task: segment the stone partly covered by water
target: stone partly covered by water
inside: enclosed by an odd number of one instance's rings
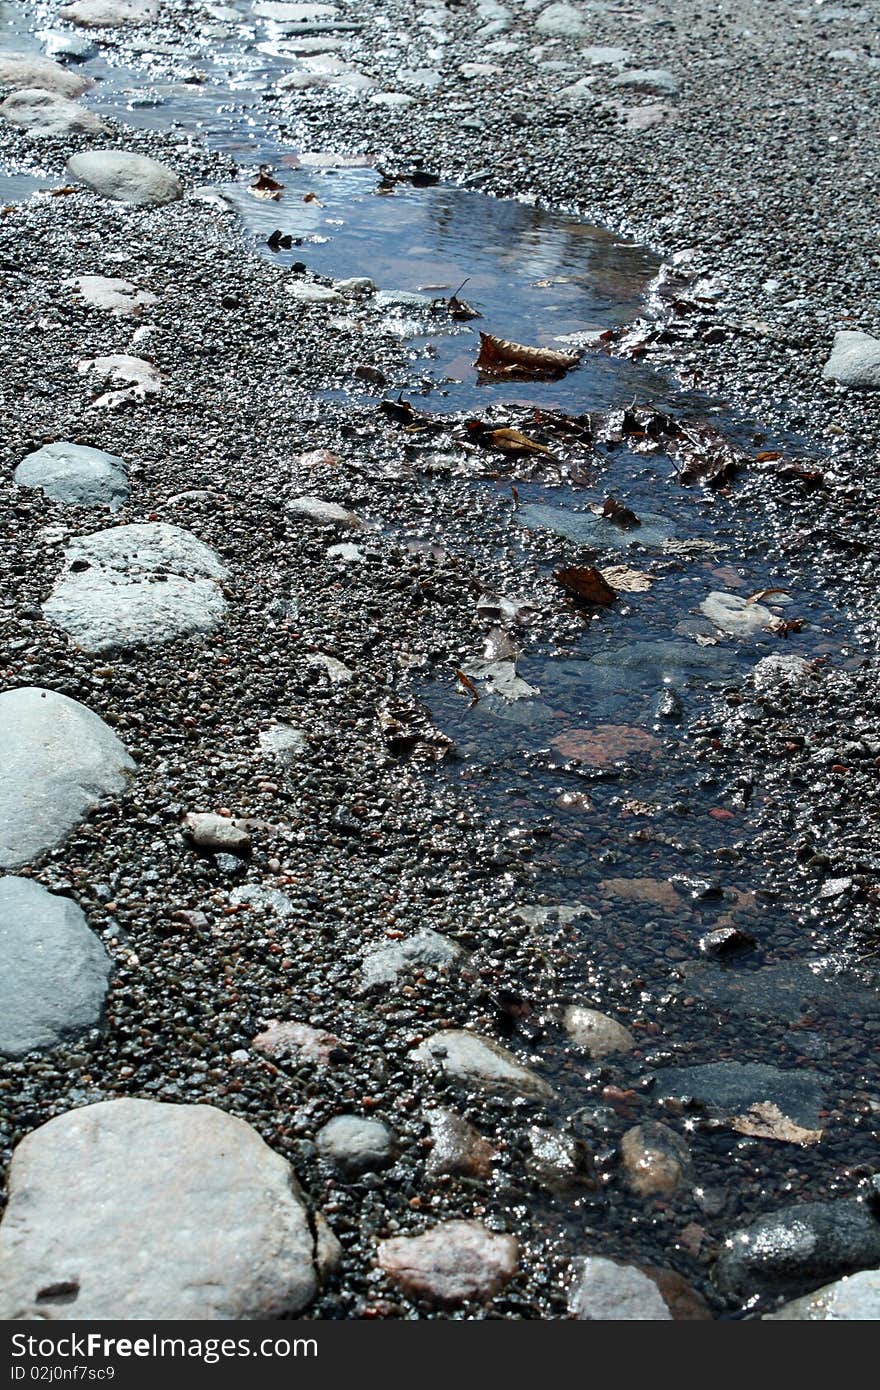
[[[635,1039],[630,1031],[616,1020],[596,1010],[578,1005],[572,1005],[566,1008],[564,1015],[564,1026],[571,1042],[595,1060],[611,1054],[629,1052],[636,1046]]]
[[[652,1120],[627,1130],[621,1141],[621,1156],[628,1186],[638,1195],[645,1197],[670,1194],[687,1185],[691,1171],[691,1157],[689,1148],[682,1138],[667,1126]]]
[[[51,894],[33,880],[7,876],[0,878],[0,1054],[15,1058],[37,1049],[51,1048],[99,1022],[112,965],[102,944],[91,931],[80,908],[69,899]]]
[[[222,619],[226,605],[219,583],[228,573],[216,554],[189,532],[165,523],[147,523],[114,528],[73,540],[65,552],[67,566],[43,607],[46,617],[64,629],[79,646],[92,653],[150,645],[209,631]]]
[[[4,51],[0,53],[0,86],[16,90],[25,89],[37,89],[67,98],[75,98],[93,86],[92,79],[70,71],[62,65],[49,59],[29,54]]]
[[[378,1262],[381,1269],[410,1295],[436,1305],[454,1305],[470,1301],[488,1302],[513,1276],[518,1265],[518,1244],[512,1236],[493,1232],[480,1222],[453,1220],[438,1225],[418,1236],[392,1238],[379,1243]]]
[[[880,339],[859,331],[840,331],[835,334],[831,353],[823,369],[822,378],[851,388],[880,389]]]
[[[108,506],[115,511],[128,500],[129,486],[126,466],[121,458],[101,450],[64,441],[47,445],[25,457],[14,471],[14,482],[20,486],[40,488],[46,497],[64,504],[88,507]]]
[[[430,1107],[425,1110],[424,1116],[430,1130],[431,1150],[426,1163],[426,1175],[430,1177],[445,1176],[484,1178],[491,1176],[492,1164],[498,1152],[479,1133],[475,1127],[454,1112],[444,1107]]]
[[[126,1097],[64,1113],[26,1136],[15,1150],[9,1172],[9,1202],[0,1231],[0,1316],[4,1319],[146,1320],[275,1319],[304,1310],[318,1292],[322,1272],[335,1257],[335,1241],[318,1215],[316,1240],[304,1197],[286,1160],[271,1150],[249,1124],[208,1105],[174,1105]]]
[[[848,1276],[784,1305],[775,1312],[764,1315],[764,1320],[796,1320],[819,1321],[848,1320],[880,1320],[880,1270],[865,1270]]]
[[[107,127],[98,115],[68,98],[55,93],[36,88],[24,88],[13,92],[0,103],[0,115],[11,124],[26,130],[33,138],[56,138],[74,132],[95,133],[106,131]]]
[[[782,1113],[800,1125],[813,1129],[818,1128],[824,1103],[825,1078],[811,1069],[784,1070],[765,1064],[753,1063],[720,1062],[690,1067],[666,1068],[657,1072],[656,1097],[686,1098],[704,1105],[711,1112],[726,1116],[738,1115],[757,1103],[768,1102],[777,1106]]]
[[[90,150],[73,155],[67,162],[67,173],[70,179],[83,184],[106,198],[138,206],[151,206],[167,204],[181,198],[183,194],[183,184],[180,178],[164,165],[154,159],[133,153],[114,150]]]
[[[854,1199],[798,1204],[760,1218],[728,1236],[716,1268],[716,1283],[723,1294],[737,1298],[752,1296],[756,1293],[787,1292],[809,1280],[816,1282],[880,1265],[880,1221],[868,1205]]]
[[[721,591],[714,591],[700,605],[700,610],[719,630],[727,635],[744,638],[755,637],[770,630],[774,615],[767,607],[757,602],[753,603],[738,595]]]
[[[30,686],[0,693],[0,868],[16,868],[60,842],[100,799],[122,792],[135,765],[117,736],[96,714],[74,700],[54,692]]]
[[[552,1088],[535,1073],[521,1064],[508,1050],[492,1040],[464,1030],[441,1030],[428,1038],[410,1054],[415,1061],[429,1070],[443,1073],[463,1082],[488,1090],[510,1091],[535,1098],[548,1098],[552,1096]]]

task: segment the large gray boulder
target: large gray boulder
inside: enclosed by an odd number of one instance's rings
[[[60,64],[44,57],[3,50],[0,54],[0,86],[14,89],[37,88],[68,98],[76,97],[94,85],[92,79],[72,72]]]
[[[122,792],[135,765],[119,739],[95,713],[64,695],[36,687],[25,687],[0,693],[0,868],[16,868],[59,843],[101,798]]]
[[[812,1293],[784,1305],[775,1312],[764,1315],[764,1320],[880,1320],[880,1270],[864,1270],[818,1289]]]
[[[65,504],[89,507],[108,506],[115,511],[128,500],[129,490],[126,466],[121,458],[101,450],[64,441],[58,441],[45,446],[25,457],[14,471],[14,482],[20,486],[40,488],[48,498]]]
[[[751,1297],[756,1293],[788,1293],[792,1287],[810,1281],[818,1282],[880,1265],[880,1222],[868,1205],[855,1199],[843,1199],[834,1201],[802,1203],[778,1210],[730,1234],[725,1241],[715,1271],[716,1282],[723,1294],[739,1298]]]
[[[822,376],[825,381],[832,381],[851,388],[880,389],[880,339],[860,331],[840,331],[835,334],[831,353],[823,368]]]
[[[76,132],[95,133],[106,131],[107,127],[98,115],[71,99],[39,88],[25,88],[11,92],[0,104],[0,114],[8,123],[25,130],[34,138],[59,137]]]
[[[33,880],[8,876],[0,878],[0,1054],[17,1058],[37,1049],[50,1048],[94,1025],[101,1015],[111,963],[103,946],[88,926],[82,910],[69,899],[52,894]]]
[[[188,531],[165,523],[147,523],[112,528],[73,540],[64,553],[67,565],[42,608],[47,618],[65,630],[76,644],[88,652],[101,652],[156,644],[214,629],[224,615],[226,604],[218,582],[228,573],[216,554]]]
[[[139,25],[149,23],[159,14],[161,0],[73,0],[59,10],[59,17],[85,27],[114,27],[126,25]]]
[[[67,162],[67,173],[70,178],[85,185],[106,198],[138,206],[150,206],[166,204],[182,198],[183,192],[183,181],[162,163],[142,155],[114,150],[90,150],[73,155]]]
[[[208,1105],[174,1105],[129,1098],[103,1102],[62,1114],[26,1136],[15,1150],[8,1174],[9,1203],[0,1230],[0,1318],[7,1320],[275,1320],[301,1311],[310,1303],[338,1249],[320,1215],[310,1220],[306,1201],[285,1158],[271,1150],[249,1124]]]

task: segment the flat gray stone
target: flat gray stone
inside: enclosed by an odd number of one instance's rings
[[[259,752],[263,757],[275,759],[284,764],[293,763],[309,749],[305,734],[299,729],[287,723],[277,723],[265,730],[261,730],[258,735]]]
[[[537,1098],[550,1098],[553,1094],[552,1088],[532,1071],[520,1063],[510,1052],[495,1041],[464,1030],[441,1030],[429,1037],[410,1054],[412,1059],[429,1070],[442,1073],[487,1090],[509,1091]]]
[[[581,12],[569,3],[552,3],[542,10],[535,22],[535,29],[542,34],[570,38],[579,38],[585,33],[586,24]]]
[[[364,526],[363,520],[354,513],[339,505],[314,496],[301,496],[287,501],[286,510],[305,517],[319,524],[328,526],[358,529]]]
[[[91,150],[73,155],[67,162],[67,175],[107,198],[138,206],[150,206],[166,204],[181,198],[183,194],[183,181],[163,164],[146,156],[114,150]]]
[[[880,994],[869,989],[851,974],[836,973],[834,960],[808,959],[784,961],[753,969],[740,970],[705,961],[688,962],[682,968],[684,992],[732,1013],[753,1017],[775,1018],[794,1022],[806,1012],[832,1013],[841,1019],[849,1017],[860,1019],[877,1016],[880,1011]]]
[[[302,1311],[318,1293],[322,1272],[334,1258],[336,1242],[318,1215],[318,1238],[313,1234],[304,1198],[287,1161],[268,1147],[249,1124],[208,1105],[173,1105],[125,1097],[66,1112],[26,1136],[14,1152],[8,1175],[9,1202],[0,1230],[0,1316],[5,1320],[273,1320]]]
[[[77,132],[94,133],[107,131],[107,127],[98,115],[65,96],[37,88],[24,88],[11,92],[0,104],[0,116],[12,125],[24,129],[34,138],[58,137]]]
[[[393,1162],[395,1151],[395,1136],[381,1120],[345,1114],[334,1117],[319,1130],[316,1136],[316,1143],[319,1153],[347,1176],[355,1176],[368,1171],[376,1171],[387,1167]]]
[[[261,912],[267,912],[283,920],[295,916],[297,909],[292,899],[280,890],[255,884],[245,884],[233,889],[229,899],[233,904],[243,905]]]
[[[756,663],[751,673],[751,678],[755,688],[760,693],[788,689],[805,688],[815,681],[816,675],[813,665],[810,661],[792,654],[773,654],[762,658]]]
[[[112,965],[102,944],[89,928],[82,910],[69,899],[52,894],[34,880],[7,876],[0,878],[0,1053],[8,1057],[20,1057],[32,1051],[55,1046],[99,1022]]]
[[[880,389],[880,340],[866,333],[855,331],[840,331],[835,334],[831,353],[823,368],[822,376],[824,380],[836,382],[847,387],[859,389]]]
[[[375,948],[367,953],[362,964],[362,980],[366,988],[392,985],[405,972],[416,969],[450,970],[463,960],[465,953],[462,948],[448,938],[428,928],[408,938]]]
[[[768,631],[774,617],[770,609],[759,603],[750,603],[744,597],[722,591],[713,591],[699,606],[701,612],[721,631],[728,635],[745,638],[757,636]]]
[[[135,765],[118,738],[95,713],[65,695],[30,686],[0,693],[0,868],[13,868],[27,863],[47,849],[59,843],[101,798],[122,792]]]
[[[574,1258],[571,1263],[571,1281],[568,1297],[568,1312],[576,1320],[672,1320],[672,1315],[656,1283],[635,1266],[623,1264],[601,1257],[591,1256]]]
[[[113,27],[126,25],[141,25],[151,22],[160,12],[160,0],[72,0],[74,1],[58,10],[59,17],[85,27]]]
[[[20,486],[40,488],[48,498],[65,504],[89,507],[107,506],[115,511],[128,500],[129,488],[126,466],[121,458],[101,450],[59,440],[26,456],[14,471],[14,482]]]
[[[652,68],[627,70],[611,80],[613,86],[627,90],[674,95],[680,91],[680,83],[673,73],[665,69]]]
[[[92,653],[168,642],[179,637],[209,632],[221,621],[227,606],[218,582],[228,573],[216,554],[189,532],[167,523],[149,523],[112,528],[73,540],[65,551],[66,567],[42,608],[47,618],[65,630],[77,645]]]
[[[851,1320],[880,1320],[880,1270],[864,1270],[825,1286],[803,1297],[786,1304],[773,1313],[765,1314],[763,1320],[810,1320],[814,1321]]]
[[[149,291],[143,290],[133,283],[124,279],[94,275],[82,275],[75,278],[73,282],[84,300],[92,306],[107,310],[117,316],[136,316],[145,308],[150,307],[159,302],[158,296]]]
[[[454,1305],[470,1300],[487,1301],[515,1275],[519,1254],[518,1244],[514,1237],[494,1232],[478,1221],[452,1220],[433,1227],[421,1235],[410,1237],[403,1236],[381,1241],[378,1250],[379,1267],[409,1294],[437,1305]]]
[[[726,1117],[740,1115],[756,1103],[770,1102],[799,1125],[814,1129],[820,1125],[819,1113],[824,1107],[824,1076],[807,1068],[787,1071],[762,1063],[719,1062],[693,1067],[664,1068],[657,1072],[656,1098],[689,1098],[706,1105],[708,1109]]]
[[[53,59],[63,58],[75,62],[85,61],[97,53],[96,45],[85,35],[61,31],[50,30],[37,33],[48,58]],[[84,79],[87,85],[91,85],[91,79]]]
[[[757,1293],[787,1292],[807,1280],[821,1281],[868,1268],[873,1269],[880,1263],[880,1223],[866,1204],[851,1199],[801,1203],[769,1214],[732,1233],[725,1239],[715,1272],[715,1279],[721,1291],[727,1296],[750,1297]]]
[[[3,50],[0,54],[0,86],[16,89],[32,89],[36,88],[68,98],[77,97],[94,85],[92,79],[72,72],[60,64],[48,58]]]

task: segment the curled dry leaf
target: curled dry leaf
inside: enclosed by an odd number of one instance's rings
[[[636,513],[610,495],[602,504],[594,504],[589,508],[593,513],[606,519],[623,529],[633,529],[640,526],[641,522]]]
[[[577,366],[580,359],[580,352],[565,352],[520,344],[480,332],[480,350],[475,364],[479,372],[484,376],[514,379],[551,379],[560,377]]]
[[[823,1136],[823,1130],[819,1129],[814,1130],[802,1127],[785,1115],[773,1102],[760,1102],[753,1105],[742,1115],[732,1118],[731,1125],[736,1132],[753,1137],[765,1138],[804,1145],[811,1145],[819,1142]]]
[[[772,600],[775,595],[777,603],[789,599],[788,591],[780,587],[769,587],[755,592],[748,597],[746,601],[749,604],[754,604],[763,601],[768,598]]]
[[[619,592],[643,592],[648,590],[652,587],[653,579],[648,575],[624,565],[604,567],[600,572],[605,581],[615,590]]]
[[[552,453],[549,448],[516,429],[505,427],[494,428],[476,419],[466,421],[468,437],[484,447],[494,448],[509,454],[540,454],[552,457]]]
[[[553,576],[556,582],[570,594],[583,601],[596,606],[608,606],[618,597],[615,590],[599,570],[591,566],[562,568],[555,571]]]
[[[265,172],[261,170],[257,178],[247,186],[253,197],[265,200],[279,200],[285,185],[278,182]]]

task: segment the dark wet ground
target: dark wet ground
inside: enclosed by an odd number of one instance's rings
[[[846,620],[823,593],[806,557],[783,560],[759,510],[745,526],[734,482],[721,490],[682,486],[668,452],[638,453],[622,443],[555,449],[578,483],[560,482],[555,471],[462,449],[457,431],[469,414],[528,432],[535,407],[578,415],[648,404],[689,422],[709,422],[750,458],[761,452],[821,461],[827,446],[812,439],[769,432],[719,401],[686,391],[654,368],[587,347],[581,366],[556,383],[480,385],[473,366],[478,328],[541,346],[626,323],[638,313],[658,258],[571,217],[445,185],[382,190],[374,168],[310,169],[260,123],[243,134],[249,85],[273,69],[273,54],[237,64],[234,82],[216,89],[211,65],[198,64],[205,81],[176,82],[101,61],[83,66],[103,79],[88,103],[148,130],[182,119],[191,134],[249,166],[232,192],[249,236],[265,257],[333,278],[368,275],[382,288],[444,297],[457,289],[484,317],[464,325],[408,304],[368,314],[365,361],[381,358],[382,337],[403,341],[410,355],[407,373],[386,392],[337,375],[314,399],[348,415],[353,437],[380,435],[388,474],[419,494],[424,517],[449,476],[465,476],[477,519],[490,497],[503,519],[496,581],[465,501],[455,517],[407,531],[390,523],[385,534],[425,551],[480,555],[488,588],[517,601],[517,570],[536,559],[546,580],[558,566],[625,564],[651,580],[650,589],[621,595],[607,610],[580,608],[560,594],[557,614],[499,624],[487,602],[481,634],[536,692],[515,702],[485,692],[476,703],[453,670],[415,684],[436,725],[455,740],[453,752],[432,777],[457,785],[529,847],[531,901],[579,905],[570,922],[551,919],[535,928],[535,994],[504,995],[502,966],[487,988],[486,1010],[513,1045],[541,1047],[541,1069],[560,1090],[560,1112],[600,1153],[626,1125],[667,1112],[681,1122],[698,1156],[699,1183],[691,1203],[657,1203],[653,1215],[618,1185],[579,1197],[552,1198],[515,1185],[497,1195],[514,1219],[523,1204],[553,1242],[612,1227],[621,1253],[668,1263],[683,1221],[731,1224],[789,1193],[852,1191],[852,1170],[874,1153],[869,1122],[878,1103],[876,1044],[880,1016],[863,984],[847,974],[839,936],[766,892],[754,871],[752,838],[773,797],[747,767],[740,777],[712,772],[719,710],[749,701],[743,684],[758,658],[780,652],[854,668],[864,655]],[[813,1148],[787,1148],[740,1137],[672,1098],[658,1103],[663,1068],[720,1062],[763,1062],[793,1073],[817,1072],[826,1138]],[[552,1017],[553,1000],[572,996],[625,1018],[639,1032],[640,1049],[609,1072],[572,1058]],[[714,589],[746,597],[767,590],[775,617],[803,622],[799,631],[740,639],[722,637],[695,610]],[[379,401],[388,393],[451,423],[427,441],[380,418]],[[701,958],[697,942],[708,929],[731,923],[752,934],[757,946],[728,965]],[[625,531],[588,510],[611,495],[635,512],[642,525]],[[255,200],[246,187],[261,162],[285,185],[279,201]],[[264,245],[276,227],[299,243],[279,255]],[[602,729],[599,762],[582,757],[583,736]],[[1,183],[4,202],[30,191],[15,173]],[[485,656],[478,642],[461,667]],[[604,1098],[584,1107],[585,1089]]]

